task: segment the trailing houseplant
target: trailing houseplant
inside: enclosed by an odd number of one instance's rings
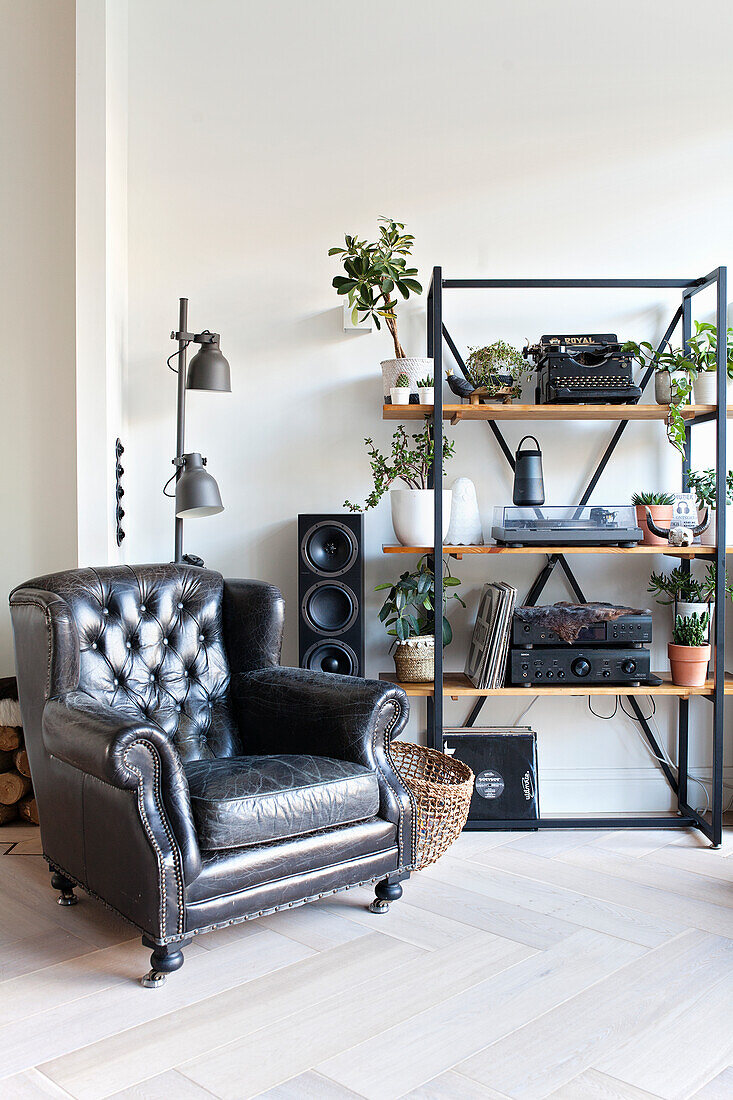
[[[647,524],[646,509],[648,507],[654,522],[661,526],[669,526],[672,518],[672,512],[675,498],[673,494],[664,492],[639,492],[632,494],[631,500],[636,510],[637,525],[643,530],[643,543],[647,545],[666,545],[666,540],[650,531]]]
[[[371,242],[346,233],[343,246],[329,248],[328,255],[340,257],[345,273],[334,278],[332,284],[339,295],[346,295],[352,311],[352,320],[354,324],[368,317],[372,318],[378,331],[384,322],[392,338],[396,358],[382,362],[384,394],[386,401],[398,374],[406,372],[412,387],[423,372],[432,369],[432,358],[407,358],[399,338],[397,323],[397,306],[399,297],[406,301],[413,294],[422,294],[422,287],[416,277],[418,273],[416,268],[407,266],[414,244],[414,236],[405,232],[405,226],[391,218],[381,217],[378,221],[378,240]]]
[[[521,378],[530,372],[529,366],[519,350],[501,339],[488,346],[469,349],[466,366],[476,386],[484,392],[479,395],[488,399],[503,398],[511,399],[521,394]]]
[[[711,646],[707,640],[709,628],[709,616],[706,611],[699,616],[695,613],[688,616],[677,615],[671,640],[667,645],[673,683],[679,686],[702,687],[706,682],[708,665],[711,653]]]
[[[382,454],[370,437],[365,439],[374,481],[374,486],[363,507],[346,500],[343,507],[351,511],[365,511],[377,506],[385,494],[390,491],[392,521],[397,539],[402,545],[427,546],[433,544],[433,490],[427,487],[433,459],[434,445],[428,426],[410,438],[401,424],[393,434],[390,454]],[[443,490],[443,538],[448,531],[452,495],[450,490]],[[445,462],[454,456],[455,444],[444,435],[442,448],[443,470],[445,474]],[[407,489],[392,489],[394,481],[403,481]]]
[[[715,384],[717,333],[715,325],[695,321],[695,333],[688,340],[688,350],[668,347],[659,353],[648,341],[637,343],[630,341],[625,344],[623,350],[630,352],[644,368],[655,367],[655,392],[657,403],[669,405],[667,428],[669,441],[684,454],[685,438],[684,419],[679,406],[689,403],[690,395],[695,387],[695,400],[701,404],[715,404],[717,399]],[[733,381],[733,329],[727,329],[726,370],[728,381]]]
[[[378,617],[394,640],[390,649],[395,648],[395,665],[398,678],[404,682],[429,681],[434,680],[435,585],[434,570],[430,567],[428,556],[424,555],[419,560],[414,570],[403,573],[396,582],[383,583],[376,586],[374,591],[388,591]],[[446,613],[448,599],[456,599],[465,608],[466,604],[455,591],[447,592],[461,584],[460,580],[451,574],[448,564],[444,559],[443,565],[442,622],[443,646],[450,645],[453,635]]]

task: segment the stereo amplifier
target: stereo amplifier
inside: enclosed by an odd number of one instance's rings
[[[564,645],[556,647],[512,649],[511,654],[510,676],[512,685],[536,685],[569,686],[573,684],[624,685],[639,686],[650,678],[650,652],[645,648],[581,647]]]
[[[576,641],[571,645],[610,646],[641,646],[652,642],[652,620],[651,611],[640,614],[627,614],[616,619],[596,623],[581,629]],[[527,648],[534,646],[560,646],[565,645],[555,632],[537,623],[523,621],[515,614],[513,622],[512,645]]]

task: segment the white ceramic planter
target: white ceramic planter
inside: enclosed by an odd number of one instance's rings
[[[420,404],[431,405],[434,403],[434,387],[417,387],[417,391]]]
[[[700,544],[704,546],[716,546],[716,509],[711,508],[709,512],[710,518],[710,522],[707,528],[700,534]],[[701,520],[704,509],[698,508],[698,523]],[[726,516],[726,521],[730,513],[728,512]]]
[[[395,534],[399,544],[406,546],[432,546],[434,530],[433,517],[433,489],[391,489],[390,496],[392,521]],[[442,537],[444,541],[448,531],[450,520],[452,494],[450,490],[444,490],[442,494]]]
[[[383,378],[383,391],[385,398],[390,394],[391,388],[395,386],[396,381],[401,373],[406,374],[412,391],[417,390],[417,382],[428,376],[434,377],[434,363],[433,358],[415,358],[389,359],[381,362]]]
[[[693,389],[695,404],[701,404],[712,405],[717,404],[717,371],[713,370],[699,374],[693,383]]]
[[[390,394],[392,405],[405,405],[409,404],[410,392],[411,392],[409,387],[396,387],[394,386],[390,388]]]

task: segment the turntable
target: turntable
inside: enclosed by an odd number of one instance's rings
[[[643,531],[637,526],[635,509],[628,505],[608,506],[591,505],[585,506],[500,507],[495,509],[491,536],[498,544],[513,547],[538,546],[609,546],[632,547],[642,541]]]

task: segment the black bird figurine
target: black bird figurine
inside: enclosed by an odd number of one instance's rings
[[[453,393],[462,398],[469,398],[474,391],[475,385],[464,378],[454,375],[453,370],[449,369],[445,372],[448,385]]]

